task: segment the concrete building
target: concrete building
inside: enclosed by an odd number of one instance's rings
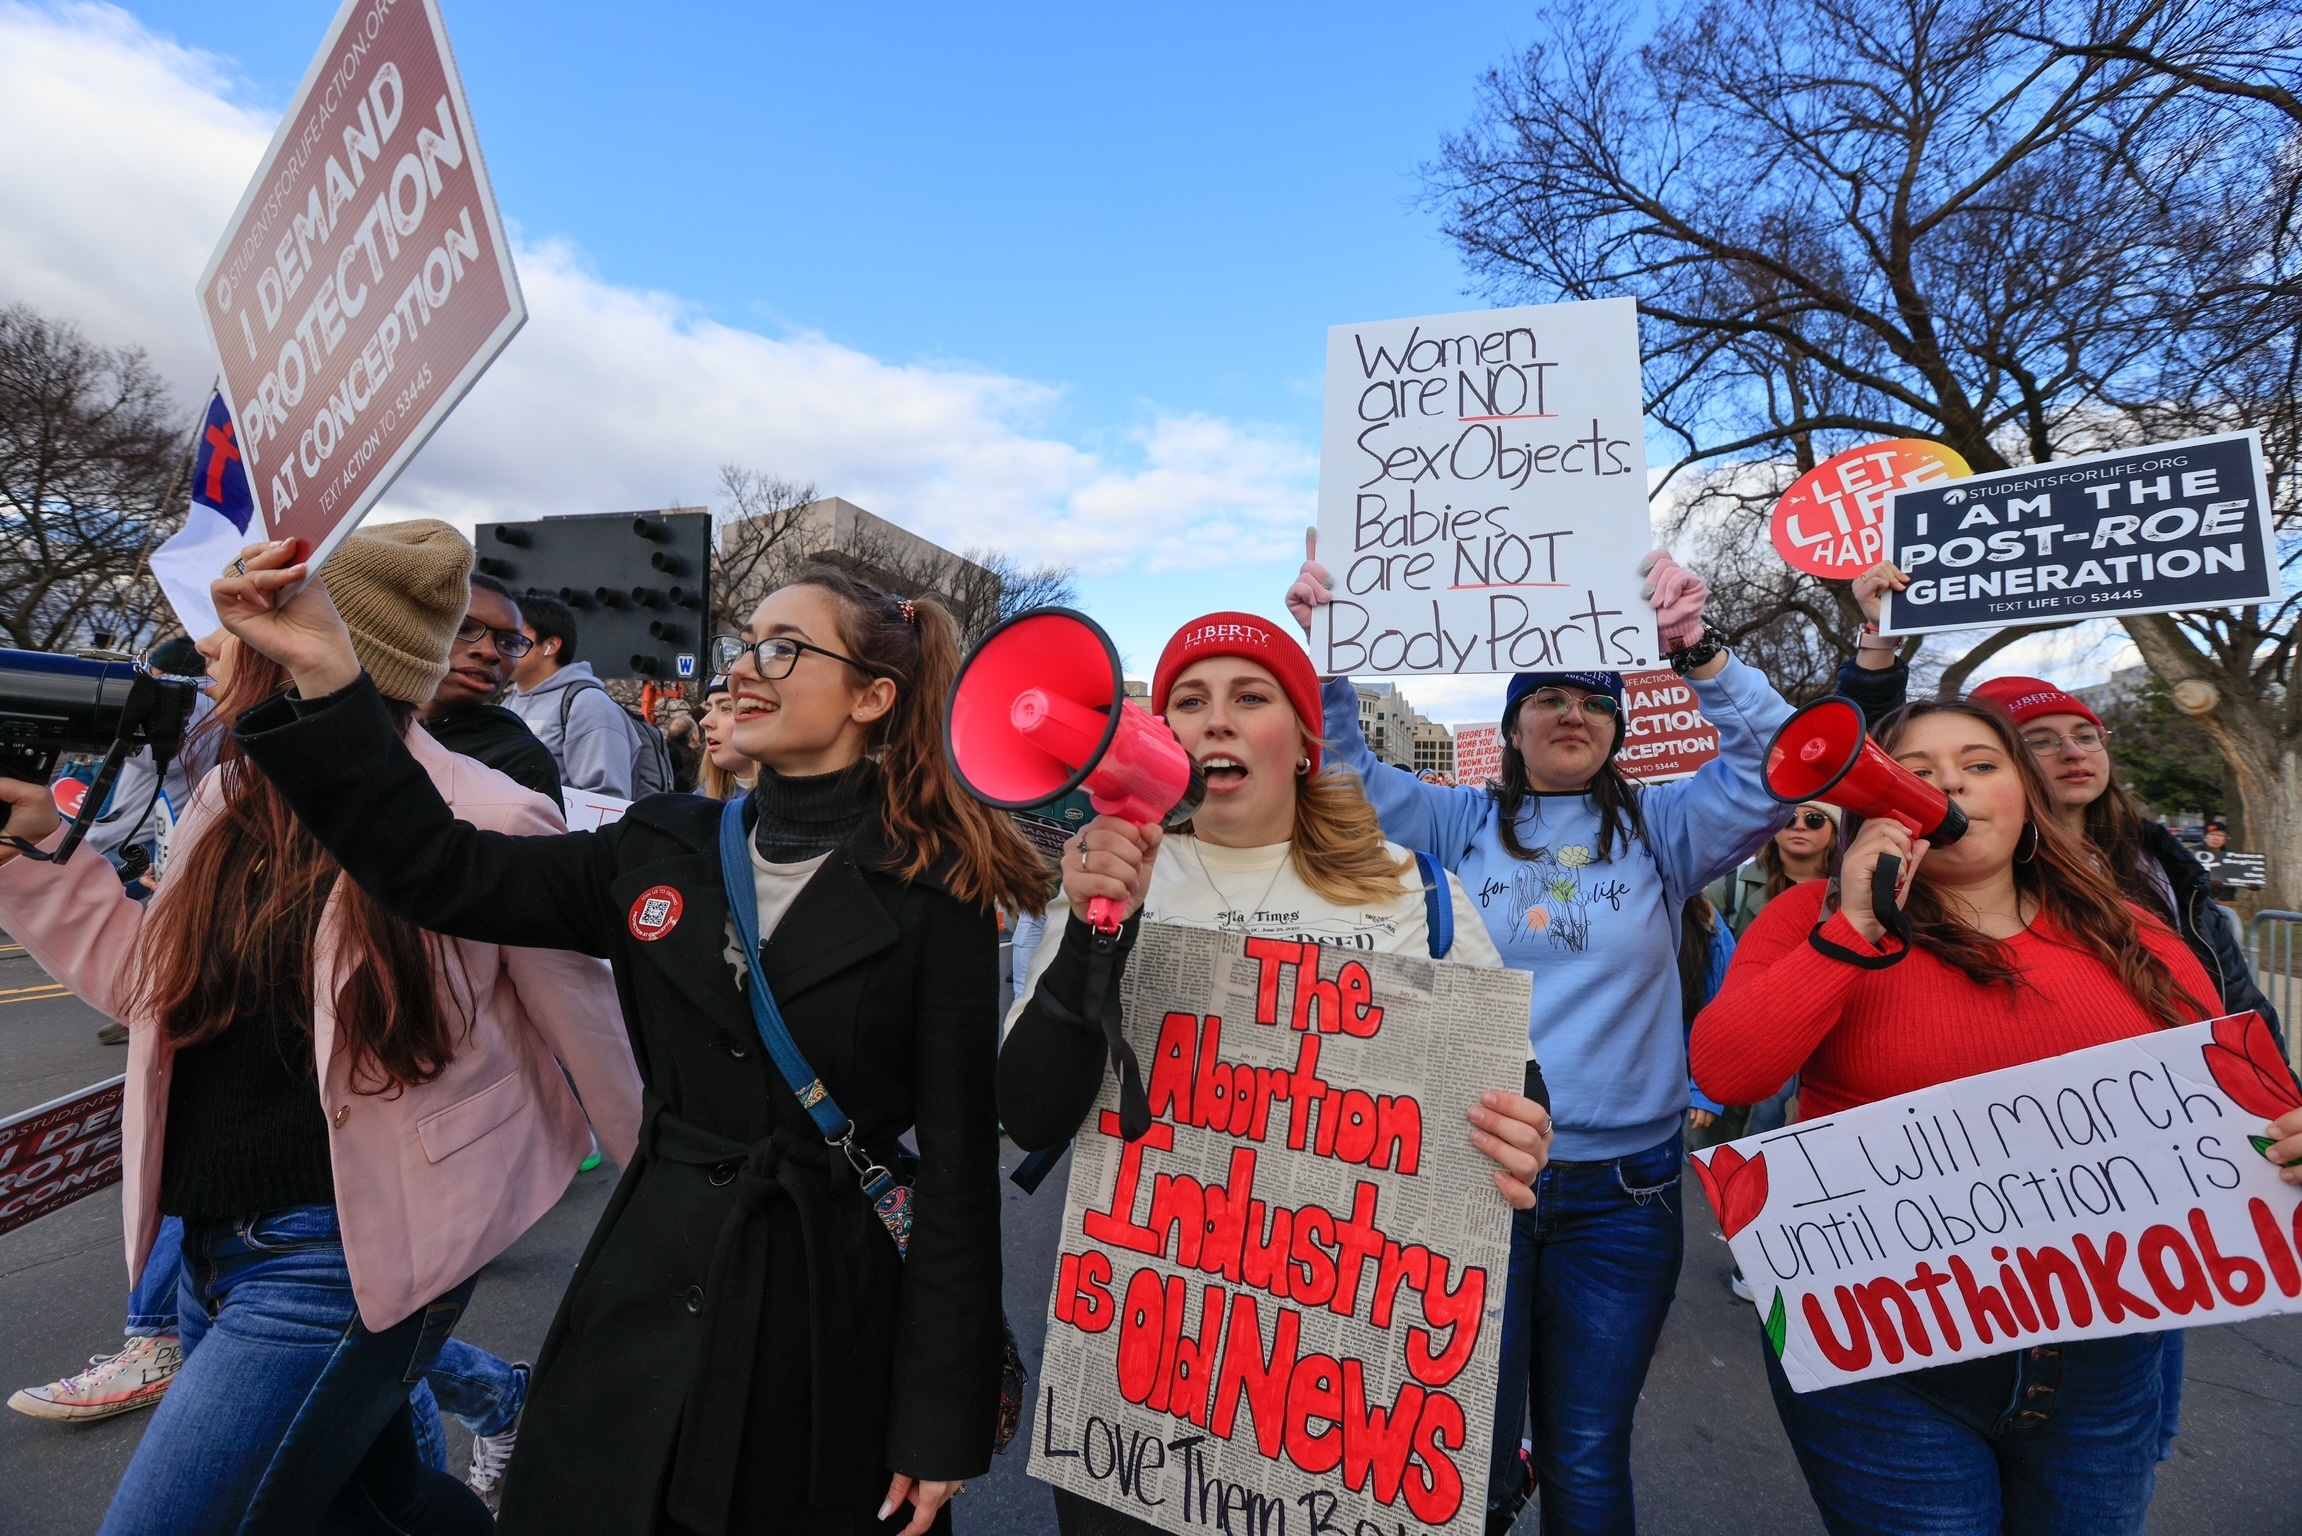
[[[1429,721],[1412,707],[1393,682],[1356,683],[1362,732],[1373,755],[1380,761],[1419,771],[1427,767],[1436,767],[1453,774],[1453,740],[1445,726]]]
[[[1447,726],[1422,719],[1415,728],[1412,745],[1413,760],[1411,765],[1418,773],[1435,769],[1452,779],[1455,774],[1454,738]]]

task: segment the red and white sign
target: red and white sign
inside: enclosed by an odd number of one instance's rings
[[[1616,760],[1626,776],[1646,783],[1686,777],[1718,755],[1717,730],[1701,715],[1694,689],[1674,671],[1667,669],[1624,674],[1625,742]]]
[[[1972,471],[1961,456],[1945,445],[1922,439],[1899,439],[1868,444],[1833,456],[1799,478],[1775,505],[1771,523],[1773,543],[1786,562],[1798,570],[1831,579],[1852,580],[1886,556],[1884,523],[1887,499],[1897,490],[1964,477]]]
[[[234,426],[219,451],[242,458],[268,536],[308,540],[315,568],[362,518],[526,319],[525,307],[436,0],[345,0],[200,282],[197,295],[222,372]]]
[[[124,1077],[115,1078],[0,1121],[0,1235],[120,1181],[121,1119]]]
[[[87,781],[76,778],[68,777],[56,781],[52,788],[52,797],[60,814],[67,819],[76,818],[83,804],[89,788]]]
[[[1800,1392],[2058,1341],[2180,1328],[2302,1311],[2302,1192],[2266,1160],[2265,1125],[2302,1105],[2302,1096],[2263,1020],[2250,1013],[2144,1035],[1935,1086],[1694,1154],[1698,1172],[1789,1381]]]
[[[587,791],[562,788],[562,798],[564,820],[569,831],[596,831],[620,819],[630,807],[631,801]]]
[[[1477,787],[1499,780],[1501,775],[1501,739],[1499,725],[1492,723],[1458,725],[1451,727],[1455,745],[1455,775],[1457,784]]]

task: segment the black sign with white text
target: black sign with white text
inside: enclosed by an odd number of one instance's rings
[[[1908,634],[2276,601],[2280,591],[2262,458],[2257,435],[2250,431],[2001,471],[1897,492],[1888,503],[1889,555],[1912,579],[1907,591],[1890,595],[1880,621],[1884,633]]]

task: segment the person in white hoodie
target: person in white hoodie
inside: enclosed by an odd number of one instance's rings
[[[514,688],[503,701],[549,749],[558,765],[562,787],[630,800],[638,797],[635,767],[638,749],[634,724],[596,676],[590,664],[576,659],[578,631],[573,611],[556,599],[531,593],[517,598],[523,630],[535,643],[514,667]]]

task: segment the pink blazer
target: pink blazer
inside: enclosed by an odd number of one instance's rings
[[[441,997],[478,1000],[475,1026],[439,1079],[392,1096],[352,1091],[347,1064],[333,1049],[338,890],[324,911],[316,940],[314,1020],[318,1091],[331,1128],[333,1177],[347,1263],[362,1321],[373,1331],[392,1326],[499,1255],[558,1200],[589,1149],[586,1109],[604,1151],[627,1163],[638,1134],[640,1085],[608,964],[579,954],[442,940],[459,977],[443,978]],[[157,1206],[173,1053],[152,1021],[122,1011],[133,986],[143,914],[103,857],[83,846],[61,867],[18,856],[0,867],[0,923],[48,973],[99,1010],[130,1025],[124,1111],[124,1223],[131,1284],[148,1257],[160,1218]],[[456,814],[482,828],[521,835],[564,831],[558,808],[492,769],[442,748],[419,726],[408,743]],[[217,813],[221,777],[212,771],[200,784],[177,828],[177,853],[202,834]]]

